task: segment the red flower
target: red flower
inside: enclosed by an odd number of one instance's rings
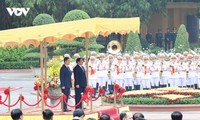
[[[9,95],[10,94],[9,89],[5,89],[4,92],[5,95]]]
[[[36,91],[38,90],[38,86],[36,84],[34,87],[35,92]]]
[[[102,88],[100,88],[99,93],[102,95],[106,94],[105,93],[104,89]]]
[[[48,94],[48,89],[46,87],[44,90],[44,94]]]
[[[115,87],[115,91],[116,91],[121,87],[117,84],[115,84],[114,89]]]
[[[122,94],[127,91],[122,87],[120,89],[121,94]]]

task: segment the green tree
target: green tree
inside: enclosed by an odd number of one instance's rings
[[[53,23],[55,23],[55,21],[52,16],[51,16],[47,14],[39,14],[39,15],[34,18],[36,19],[34,19],[32,24],[35,26],[40,25],[48,24]]]
[[[129,53],[133,53],[133,51],[137,51],[138,52],[142,51],[142,48],[139,37],[137,32],[135,33],[132,32],[132,30],[129,34],[127,41],[126,47],[125,51]]]
[[[175,47],[175,52],[180,52],[181,53],[185,51],[188,51],[190,48],[189,44],[188,39],[187,33],[185,25],[181,24],[182,25],[178,28],[180,29],[178,30],[176,39],[174,49]]]
[[[70,21],[79,20],[83,19],[87,19],[91,17],[85,12],[81,10],[76,10],[78,9],[70,11],[67,13],[66,14],[63,19],[63,22]]]

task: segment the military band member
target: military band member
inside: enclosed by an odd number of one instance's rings
[[[107,72],[108,77],[108,81],[107,79],[109,93],[112,94],[114,90],[114,80],[115,82],[114,77],[116,75],[115,72],[115,68],[114,59],[113,55],[108,55],[107,69],[108,73]]]
[[[134,89],[136,90],[140,90],[141,88],[141,81],[142,71],[141,62],[139,58],[139,54],[134,54],[133,59],[134,59],[133,64],[133,79]]]
[[[200,62],[198,62],[197,67],[197,74],[198,84],[198,88],[200,88]]]
[[[200,85],[200,80],[199,82],[200,78],[199,80],[198,78],[200,74],[200,70],[199,72],[200,68],[200,61],[199,63],[200,59],[200,56],[199,55],[195,55],[194,57],[195,71],[195,77],[194,84],[196,89],[199,88],[200,88],[199,83]]]
[[[178,87],[186,87],[186,66],[184,60],[185,58],[182,54],[179,58],[178,69]]]
[[[106,67],[105,54],[104,53],[100,53],[99,55],[100,59],[99,57],[99,62],[97,64],[97,72],[98,82],[99,86],[103,87],[106,92],[106,88],[107,76],[107,72]],[[98,90],[98,86],[97,84],[97,88]]]
[[[173,56],[172,54],[170,63],[169,67],[170,73],[169,77],[168,82],[169,85],[167,86],[174,87],[178,87],[178,80],[179,82],[178,78],[177,74],[178,76],[177,72],[178,68],[177,62],[177,58],[174,54]]]
[[[124,59],[120,56],[117,56],[117,61],[115,65],[115,70],[116,74],[115,79],[116,84],[117,84],[122,87],[124,87],[124,66],[122,60]]]
[[[195,75],[195,65],[193,61],[192,62],[193,55],[192,54],[188,54],[186,64],[186,83],[187,87],[193,88],[194,87]]]
[[[97,81],[98,79],[96,74],[97,68],[97,64],[95,62],[95,57],[93,56],[91,56],[89,62],[88,63],[89,69],[88,73],[89,71],[89,78],[88,76],[89,80],[89,86],[93,88],[94,88],[94,92],[93,97],[97,96],[96,95],[97,90],[96,85],[97,87]]]
[[[151,88],[158,88],[159,86],[159,73],[158,69],[159,71],[158,67],[159,63],[158,65],[157,56],[155,54],[151,54],[150,56],[152,61],[151,60],[150,68],[151,82]]]
[[[151,84],[150,69],[150,65],[149,58],[146,54],[146,56],[143,56],[143,62],[142,67],[143,75],[141,77],[142,84],[143,90],[147,90],[147,89],[151,88]]]
[[[159,72],[160,77],[159,75],[160,79],[160,87],[167,87],[168,85],[168,78],[170,77],[168,77],[170,74],[168,64],[169,63],[165,61],[165,54],[163,53],[161,53],[158,55],[159,59],[159,68],[158,66],[159,70],[160,74]]]
[[[125,54],[124,57],[125,57],[124,66],[124,85],[126,89],[126,91],[131,91],[133,87],[133,67],[130,55],[129,54]]]

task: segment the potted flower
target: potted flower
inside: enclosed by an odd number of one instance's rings
[[[59,60],[52,58],[54,59],[52,59],[47,63],[48,69],[48,77],[47,86],[49,91],[48,93],[50,97],[56,98],[61,95],[60,81],[59,76],[60,72],[61,62]],[[56,102],[50,98],[52,104],[53,104]]]

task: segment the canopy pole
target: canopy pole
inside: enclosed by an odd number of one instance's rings
[[[44,48],[43,46],[44,50],[44,71],[45,69],[44,73],[45,77],[44,75],[45,79],[45,86],[43,87],[47,88],[47,44],[45,40],[44,43]]]
[[[43,75],[43,71],[44,63],[43,65],[44,60],[43,62],[44,58],[43,60],[44,56],[43,55],[44,51],[43,47],[43,43],[41,40],[40,45],[40,65],[41,73],[40,77],[41,83],[42,95],[42,99],[41,97],[42,101],[42,108],[41,106],[43,112],[44,110],[44,86],[43,81],[44,83],[43,78],[44,78]]]
[[[86,58],[85,63],[86,61],[86,78],[87,82],[86,80],[87,84],[87,88],[89,86],[88,83],[89,83],[88,78],[88,51],[89,37],[88,32],[86,32],[85,44]]]
[[[89,81],[89,77],[88,73],[89,75],[88,70],[88,50],[89,38],[89,34],[90,33],[86,32],[85,44],[86,48],[85,46],[86,56],[86,61],[85,59],[86,65],[86,75],[87,83],[87,87],[89,87],[89,83],[88,85]],[[91,97],[90,104],[90,112],[92,112],[92,99]],[[91,93],[90,96],[92,96]]]

